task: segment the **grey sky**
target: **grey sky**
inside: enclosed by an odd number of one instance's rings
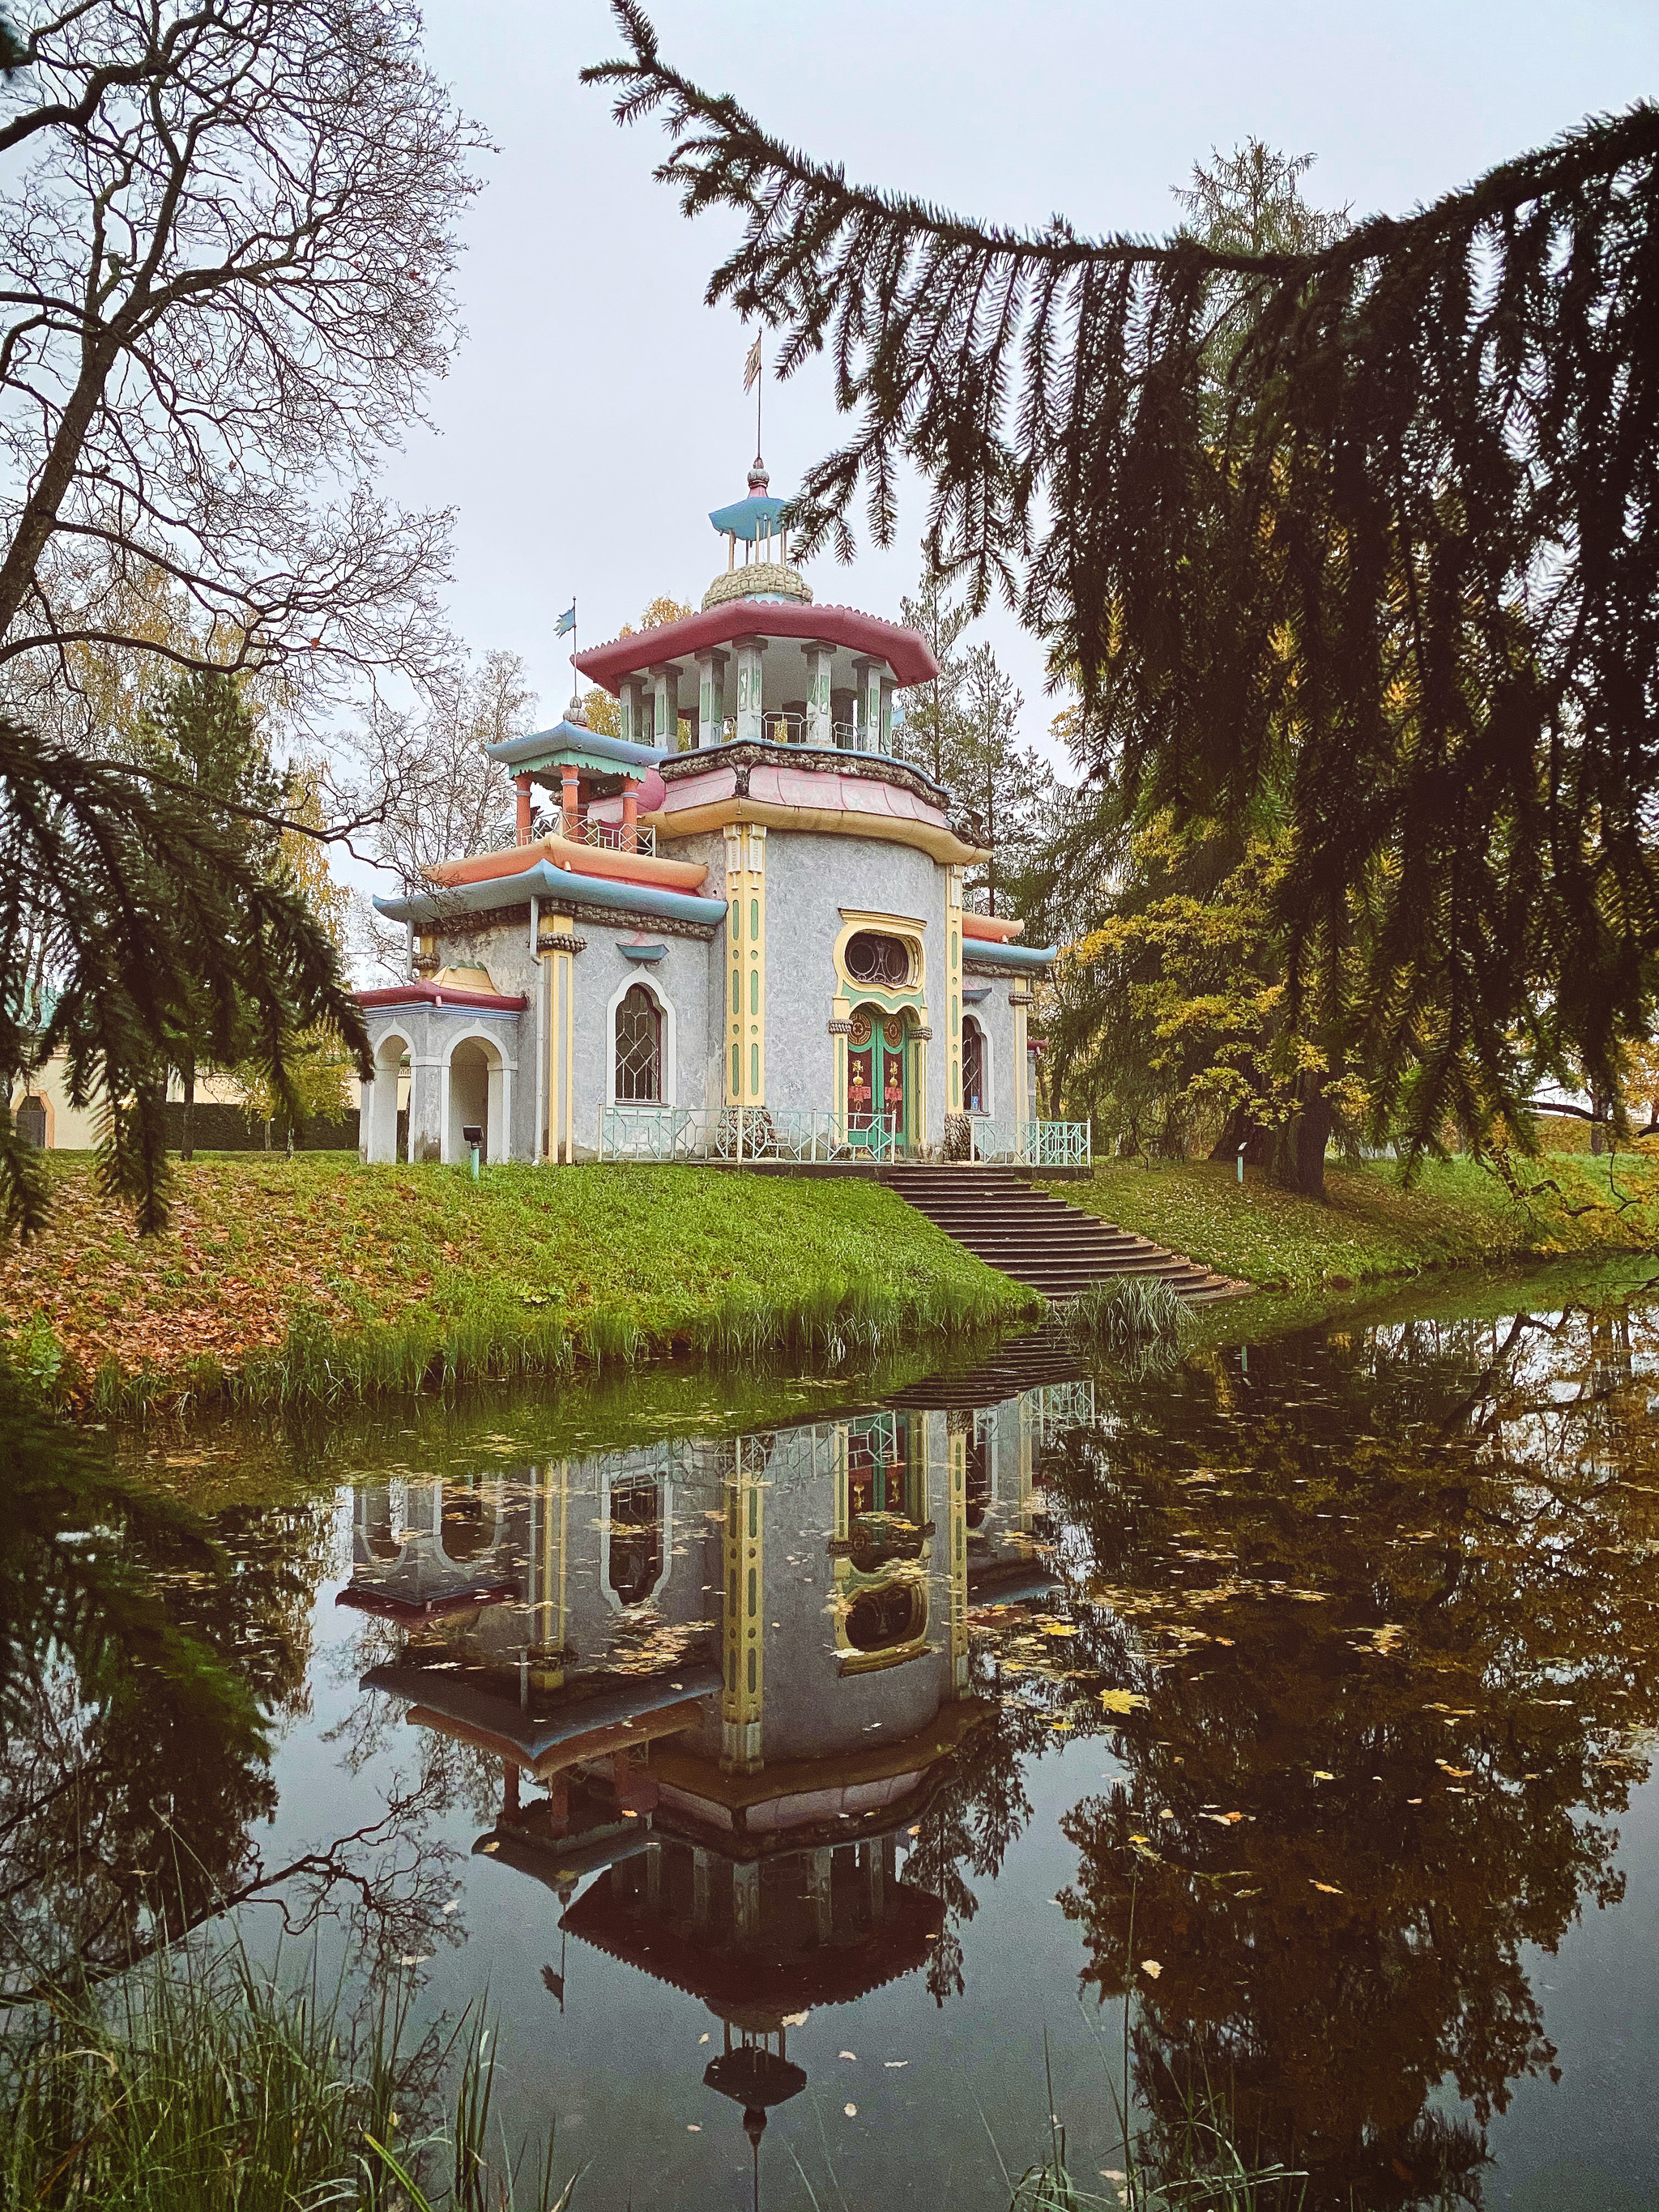
[[[653,15],[665,55],[708,88],[731,91],[772,128],[864,180],[905,187],[963,211],[1023,224],[1062,211],[1082,230],[1166,230],[1194,159],[1255,133],[1284,150],[1318,155],[1307,191],[1318,203],[1398,212],[1600,112],[1659,91],[1659,1],[1395,0],[1389,7],[1206,0],[1089,6],[1034,0],[1013,6],[658,0]],[[404,496],[459,509],[453,615],[471,645],[522,653],[550,721],[569,692],[570,672],[551,620],[576,595],[584,647],[611,636],[659,591],[696,600],[724,558],[706,511],[741,494],[753,441],[753,409],[740,390],[744,339],[732,315],[702,306],[703,284],[729,234],[717,217],[689,225],[650,172],[664,143],[656,125],[617,131],[604,95],[577,84],[579,68],[620,50],[604,0],[433,0],[427,20],[432,59],[500,146],[469,216],[459,282],[469,337],[433,402],[440,436],[416,435],[393,477]],[[767,393],[765,454],[778,492],[840,434],[817,368]],[[890,614],[915,577],[921,502],[913,499],[894,551],[809,570],[817,597]],[[1047,729],[1038,651],[1003,614],[985,627],[1025,691],[1030,734]]]

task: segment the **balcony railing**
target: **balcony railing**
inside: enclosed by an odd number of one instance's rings
[[[620,822],[592,819],[590,816],[582,822],[580,841],[594,847],[619,852],[650,855],[655,854],[655,830],[653,826],[636,823],[631,826]]]
[[[895,1159],[906,1151],[897,1114],[845,1115],[827,1110],[758,1107],[682,1108],[644,1103],[619,1103],[605,1107],[600,1121],[599,1158],[608,1160],[787,1161],[805,1164]],[[1030,1121],[1014,1127],[973,1118],[973,1157],[982,1162],[1010,1163],[1042,1168],[1087,1166],[1091,1159],[1091,1124]]]

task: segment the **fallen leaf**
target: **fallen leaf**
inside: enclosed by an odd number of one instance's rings
[[[690,2132],[702,2132],[701,2124],[687,2124],[686,2131]]]
[[[840,2060],[856,2062],[856,2053],[850,2051],[842,2049],[838,2054]]]
[[[1474,1772],[1472,1769],[1460,1769],[1442,1759],[1437,1759],[1436,1764],[1448,1775],[1455,1779],[1461,1780],[1468,1778]]]
[[[884,2067],[890,2070],[898,2069],[908,2066],[910,2062],[907,2060],[884,2062]]]
[[[1322,1893],[1332,1894],[1342,1894],[1346,1893],[1337,1886],[1313,1880],[1311,1886]]]
[[[843,2106],[844,2116],[850,2118],[857,2116],[857,2107],[855,2104],[849,2102]]]
[[[1103,1708],[1109,1711],[1125,1714],[1146,1706],[1149,1700],[1143,1695],[1122,1689],[1108,1689],[1100,1692],[1100,1701]]]
[[[699,2037],[699,2045],[704,2045],[709,2042],[711,2039],[709,2033],[706,2033]]]
[[[1332,1772],[1323,1770],[1313,1770],[1313,1778],[1316,1781],[1328,1781],[1335,1778]]]
[[[782,2024],[790,2027],[797,2027],[805,2026],[810,2018],[810,2008],[782,2015]]]
[[[1163,1971],[1162,1963],[1151,1958],[1140,1961],[1140,1970],[1150,1978],[1155,1980],[1160,1977]]]

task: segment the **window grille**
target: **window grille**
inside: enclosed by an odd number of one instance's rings
[[[656,1002],[647,987],[636,983],[629,989],[618,1006],[616,1021],[616,1095],[618,1102],[658,1102],[661,1096],[661,1015]]]

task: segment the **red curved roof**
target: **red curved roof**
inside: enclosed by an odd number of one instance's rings
[[[743,637],[757,636],[818,641],[885,660],[901,687],[931,680],[939,672],[933,655],[918,632],[847,607],[801,605],[794,601],[732,600],[701,613],[594,647],[574,656],[574,665],[586,677],[616,694],[623,677]]]

